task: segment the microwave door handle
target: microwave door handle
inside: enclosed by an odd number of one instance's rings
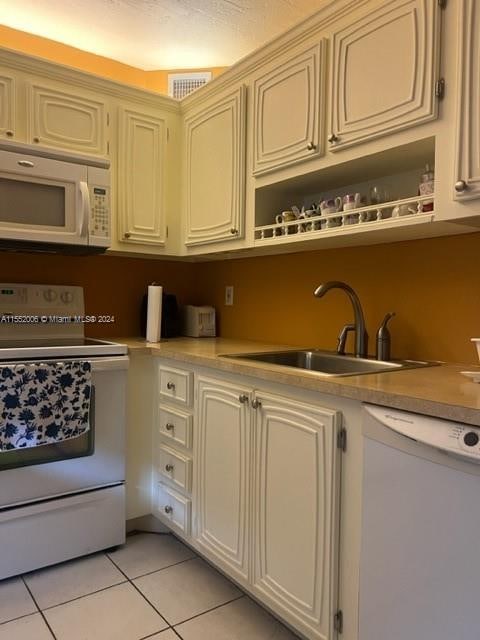
[[[78,224],[78,233],[81,238],[86,237],[88,228],[88,222],[90,218],[91,211],[90,202],[90,195],[87,182],[81,181],[79,182],[80,196],[80,212]]]

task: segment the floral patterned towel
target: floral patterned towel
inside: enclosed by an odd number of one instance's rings
[[[48,364],[38,363],[0,366],[0,453],[7,450],[51,444],[80,436],[90,429],[89,419],[91,384],[91,363],[84,361],[73,361]]]

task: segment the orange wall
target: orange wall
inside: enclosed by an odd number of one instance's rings
[[[102,56],[97,55],[48,39],[0,25],[0,45],[4,47],[59,63],[100,76],[146,89],[166,94],[168,90],[168,74],[171,70],[145,71]],[[204,70],[212,71],[214,77],[223,71],[226,67],[216,67]],[[177,70],[181,73],[189,70]]]
[[[86,333],[91,336],[100,337],[138,336],[140,332],[140,308],[142,297],[150,283],[154,281],[162,284],[167,292],[175,292],[180,303],[189,302],[194,290],[191,276],[193,272],[190,264],[166,261],[106,256],[68,256],[33,254],[14,254],[0,252],[0,278],[2,282],[79,285],[85,288],[86,313],[95,315],[110,314],[115,316],[115,324],[99,324],[85,325]]]
[[[202,264],[198,273],[196,302],[213,304],[218,311],[221,336],[249,339],[307,347],[335,348],[337,335],[342,325],[354,319],[350,304],[344,292],[331,291],[322,299],[313,298],[313,289],[326,280],[344,280],[357,291],[363,306],[370,336],[370,353],[375,351],[375,333],[386,311],[395,311],[398,315],[391,321],[392,355],[401,358],[438,359],[456,362],[478,362],[469,337],[480,337],[480,232],[468,235],[364,247],[338,249],[207,263]],[[234,307],[224,306],[224,289],[226,285],[234,285]]]

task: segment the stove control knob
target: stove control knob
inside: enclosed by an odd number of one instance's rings
[[[51,302],[55,301],[57,297],[57,293],[55,290],[51,289],[46,289],[43,294],[44,298],[47,302]]]
[[[471,432],[466,433],[464,437],[464,442],[467,446],[471,447],[476,446],[479,442],[480,438],[476,432],[471,431]]]
[[[61,293],[60,297],[63,303],[68,304],[72,302],[73,300],[73,296],[71,292],[69,291],[65,291]]]

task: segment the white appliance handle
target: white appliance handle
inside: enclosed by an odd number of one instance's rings
[[[90,200],[90,195],[87,182],[81,181],[79,182],[80,198],[80,208],[78,224],[78,233],[81,238],[87,237],[88,226],[88,222],[90,218],[91,211]]]

